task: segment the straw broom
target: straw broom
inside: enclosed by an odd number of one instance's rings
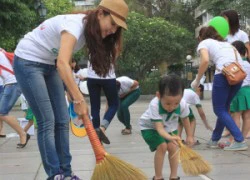
[[[187,146],[185,145],[180,141],[178,141],[179,147],[180,147],[179,151],[180,155],[180,159],[183,170],[185,174],[196,176],[200,174],[206,174],[210,172],[211,171],[211,167],[209,163],[205,160],[196,152]]]
[[[98,137],[88,116],[84,116],[83,121],[85,127],[96,158],[96,166],[93,173],[91,180],[142,180],[146,180],[147,178],[142,171],[128,163],[125,162],[119,159],[118,158],[107,153],[101,144]]]

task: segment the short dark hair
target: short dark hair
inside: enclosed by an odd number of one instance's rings
[[[162,98],[164,95],[171,96],[183,95],[184,89],[184,84],[181,78],[177,75],[176,75],[170,74],[172,75],[166,75],[161,78],[159,82],[159,93]]]
[[[206,27],[204,27],[200,30],[199,34],[199,38],[202,40],[200,41],[211,38],[212,39],[220,41],[224,41],[224,40],[217,32],[214,27],[210,26]]]
[[[200,84],[199,86],[200,92],[203,92],[204,90],[204,85]]]
[[[232,44],[237,50],[240,54],[241,56],[245,56],[246,55],[246,51],[247,53],[248,51],[245,45],[242,41],[234,41]]]
[[[239,21],[239,17],[237,11],[233,10],[226,10],[222,12],[221,15],[222,16],[224,16],[228,18],[229,25],[230,29],[230,34],[234,35],[237,31],[238,33],[238,31],[240,27]]]

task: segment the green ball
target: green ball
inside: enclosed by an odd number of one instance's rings
[[[229,25],[227,21],[224,17],[221,16],[218,16],[214,17],[214,18],[210,20],[209,25],[210,26],[214,27],[217,32],[221,37],[225,39],[226,37],[229,33]]]

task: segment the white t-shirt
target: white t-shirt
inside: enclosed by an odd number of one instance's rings
[[[177,130],[178,126],[179,117],[182,118],[184,118],[188,116],[189,114],[190,113],[188,104],[182,99],[178,108],[171,112],[170,113],[163,109],[159,100],[156,96],[150,103],[148,109],[144,112],[140,118],[139,123],[140,129],[142,130],[151,129],[155,129],[155,123],[153,122],[163,122],[164,126],[166,131],[170,133],[176,130]]]
[[[102,77],[96,74],[95,70],[93,69],[91,64],[90,63],[89,61],[88,64],[88,69],[87,74],[88,78],[99,79],[115,79],[116,77],[114,66],[115,65],[111,65],[111,67],[106,77]]]
[[[3,86],[4,84],[3,80],[0,76],[0,86]]]
[[[126,76],[122,76],[115,79],[120,82],[120,89],[118,93],[118,95],[126,94],[126,93],[130,92],[130,90],[134,83],[134,80]],[[138,85],[135,89],[139,88],[139,87]]]
[[[55,59],[57,58],[60,46],[61,36],[62,31],[66,31],[71,34],[76,38],[77,42],[74,48],[74,52],[78,51],[83,47],[85,43],[84,33],[84,25],[83,18],[86,16],[83,14],[68,14],[66,15],[59,15],[51,18],[45,21],[36,28],[31,32],[27,33],[17,46],[15,52],[16,55],[24,59],[37,62],[54,65],[55,63]]]
[[[188,105],[194,105],[199,107],[201,106],[201,102],[199,97],[198,95],[194,90],[190,89],[185,89],[184,91],[183,98]]]
[[[11,73],[7,71],[0,67],[0,76],[2,77],[4,85],[8,84],[15,83],[17,82],[15,77],[16,76]],[[3,52],[0,51],[0,65],[1,65],[10,70],[13,72],[13,68],[8,59]]]
[[[227,42],[223,42],[212,39],[208,39],[201,41],[198,46],[197,50],[198,54],[200,50],[203,49],[207,49],[208,51],[210,60],[215,64],[216,68],[215,74],[222,73],[216,69],[222,70],[224,66],[236,61],[234,50],[234,48],[231,44]],[[240,55],[236,49],[236,54],[238,58],[238,61],[241,66],[243,62]]]
[[[23,110],[27,110],[28,108],[28,104],[26,99],[24,95],[22,93],[20,96],[21,106],[22,111]]]
[[[241,42],[245,43],[249,42],[249,38],[246,32],[243,31],[239,29],[238,32],[237,32],[233,35],[229,34],[226,38],[227,42],[232,43],[235,41],[243,41]]]
[[[245,79],[243,80],[242,87],[245,86],[250,86],[250,64],[247,60],[243,60],[243,66],[242,64],[244,71],[245,69],[245,71],[247,75]]]

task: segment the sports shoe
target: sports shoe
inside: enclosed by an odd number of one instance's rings
[[[243,151],[248,149],[248,147],[245,141],[241,142],[238,142],[234,141],[230,146],[226,147],[224,147],[224,150],[227,151]]]
[[[64,180],[83,180],[78,177],[79,176],[74,175],[73,176],[64,178]]]
[[[213,141],[211,138],[207,144],[207,147],[212,148],[218,148],[218,141]]]
[[[64,180],[64,175],[63,174],[59,174],[54,176],[54,180]]]

